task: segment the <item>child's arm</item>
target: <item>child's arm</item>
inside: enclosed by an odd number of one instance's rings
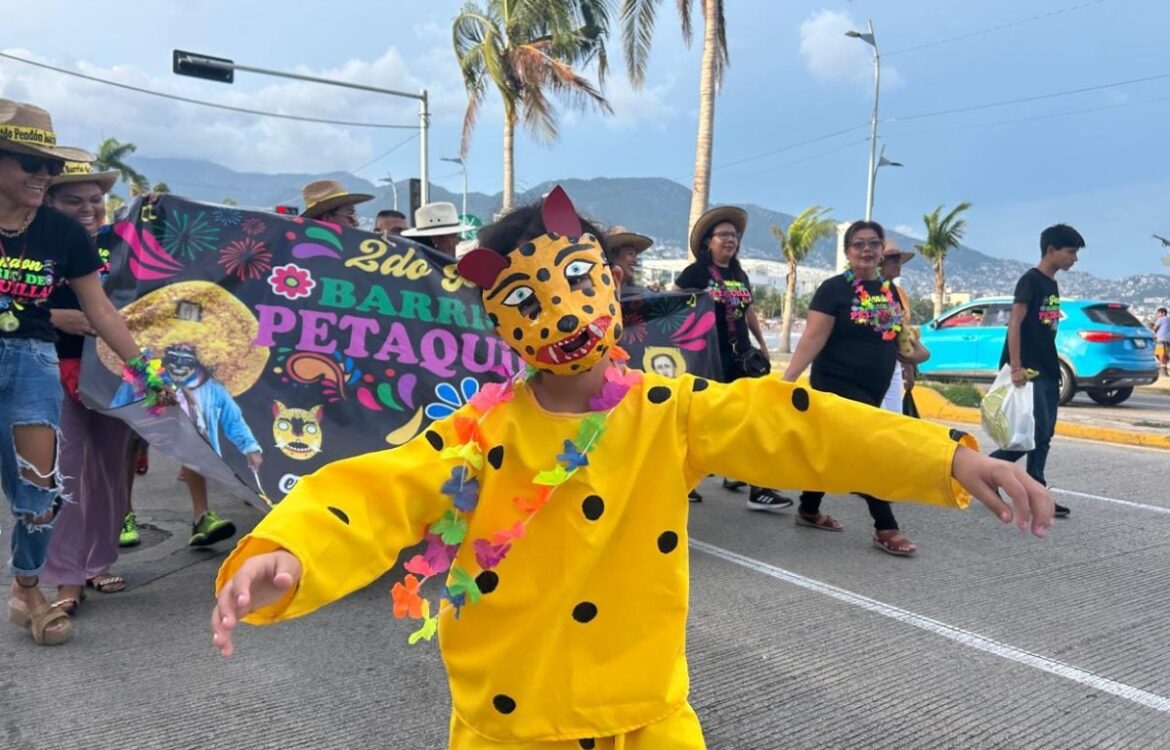
[[[261,447],[243,417],[242,412],[238,404],[224,386],[220,385],[218,396],[220,401],[220,424],[227,438],[243,455],[260,452]]]
[[[909,501],[965,509],[972,494],[1006,521],[1014,516],[999,500],[995,487],[1006,489],[1016,505],[1016,522],[1032,521],[1033,531],[1041,535],[1051,521],[1051,497],[1016,466],[979,455],[977,442],[969,435],[936,424],[910,419],[805,387],[770,378],[740,380],[726,386],[712,384],[691,394],[686,426],[689,465],[697,475],[721,474],[762,486],[808,489],[837,493],[865,492],[892,501]]]

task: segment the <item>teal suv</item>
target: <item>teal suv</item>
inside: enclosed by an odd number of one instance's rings
[[[1057,341],[1061,372],[1060,404],[1067,403],[1080,390],[1098,403],[1108,405],[1120,404],[1130,397],[1135,386],[1153,383],[1159,376],[1159,368],[1154,355],[1155,341],[1152,333],[1123,304],[1103,301],[1062,299]],[[1010,296],[978,299],[951,309],[921,327],[922,344],[931,352],[931,358],[919,367],[922,377],[939,380],[965,380],[990,382],[997,374],[1012,304]]]

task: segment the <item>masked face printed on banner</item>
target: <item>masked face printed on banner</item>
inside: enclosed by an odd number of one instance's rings
[[[587,371],[599,363],[621,336],[621,314],[617,299],[615,279],[607,263],[599,239],[584,231],[568,197],[559,186],[546,198],[541,211],[547,234],[526,241],[505,255],[482,247],[468,253],[459,263],[460,273],[483,289],[483,305],[501,338],[526,362],[539,371],[566,376]]]

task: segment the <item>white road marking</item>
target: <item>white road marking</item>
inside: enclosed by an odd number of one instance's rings
[[[1097,495],[1056,488],[1050,488],[1051,493],[1086,499],[1102,501],[1162,514],[1170,514],[1170,508],[1134,502],[1120,499]]]
[[[689,543],[692,548],[748,569],[861,608],[894,620],[932,633],[965,646],[1009,660],[1133,702],[1164,713],[1170,713],[1170,698],[1146,691],[991,639],[986,637],[870,598],[692,538]]]

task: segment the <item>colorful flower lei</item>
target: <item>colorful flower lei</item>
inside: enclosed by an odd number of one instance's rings
[[[123,368],[123,380],[132,386],[135,401],[142,401],[148,412],[158,417],[167,407],[161,403],[163,394],[174,391],[173,384],[160,359],[153,357],[150,348],[144,348],[140,355],[126,362]]]
[[[856,277],[852,269],[846,269],[844,276],[845,281],[853,286],[860,310],[866,311],[868,314],[855,318],[855,323],[871,325],[880,335],[884,341],[894,340],[902,329],[902,316],[898,309],[893,293],[890,280],[884,279],[879,271],[877,280],[881,283],[881,291],[885,299],[884,304],[879,304],[874,296],[870,295],[864,287],[862,280]],[[883,316],[882,311],[887,311],[887,315]]]
[[[529,368],[523,375],[506,383],[489,383],[469,400],[468,413],[454,416],[454,426],[459,442],[444,449],[440,458],[461,460],[439,490],[451,500],[451,507],[425,532],[426,549],[403,564],[408,574],[391,588],[394,617],[423,620],[421,626],[408,637],[409,644],[432,640],[437,631],[439,615],[453,607],[457,619],[463,606],[477,603],[482,593],[474,575],[453,562],[466,538],[469,524],[468,517],[477,508],[480,486],[472,471],[482,470],[487,443],[479,428],[492,408],[513,399],[517,380],[532,378],[533,372]],[[513,498],[514,507],[524,516],[510,527],[471,541],[476,563],[483,572],[497,567],[509,553],[513,543],[524,536],[527,525],[548,502],[556,489],[589,464],[588,454],[594,451],[605,431],[608,418],[630,389],[641,380],[641,372],[626,369],[621,365],[630,357],[616,345],[610,353],[615,365],[606,370],[603,390],[588,401],[592,412],[582,419],[575,440],[566,440],[554,466],[534,475],[531,488]],[[447,573],[445,584],[435,607],[421,593],[422,586],[429,578]]]

